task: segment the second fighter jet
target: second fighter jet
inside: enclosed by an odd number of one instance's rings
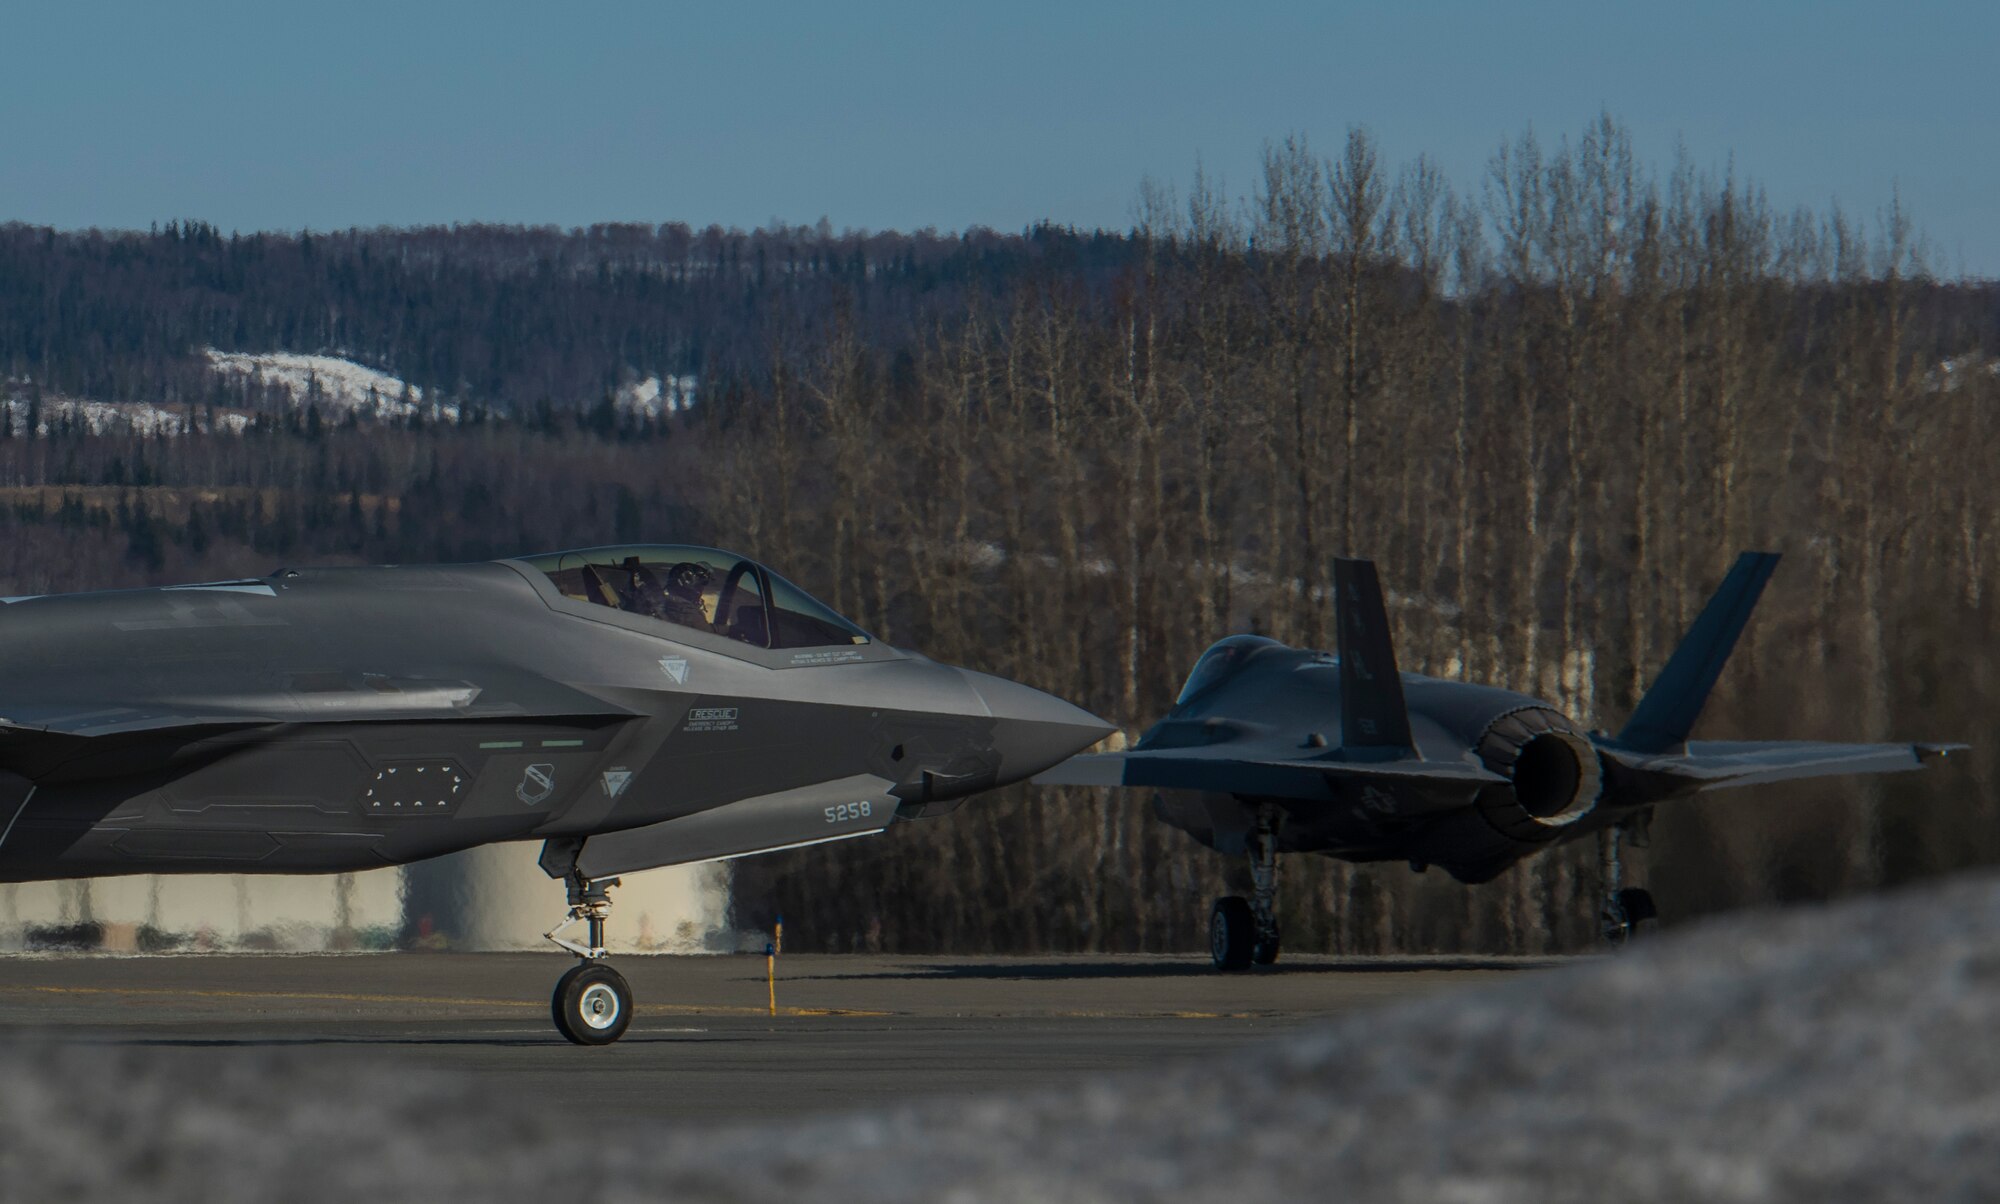
[[[1219,898],[1211,912],[1211,951],[1217,967],[1234,971],[1276,960],[1281,939],[1276,908],[1278,854],[1314,853],[1352,862],[1393,860],[1439,867],[1465,883],[1485,882],[1526,856],[1568,841],[1605,834],[1605,935],[1619,941],[1655,912],[1649,894],[1620,885],[1619,836],[1638,830],[1657,804],[1707,791],[1799,778],[1908,771],[1961,746],[1930,743],[1849,744],[1791,741],[1691,741],[1694,724],[1779,557],[1746,552],[1736,564],[1619,733],[1588,732],[1549,701],[1493,687],[1398,672],[1378,577],[1369,561],[1336,562],[1337,657],[1249,634],[1222,639],[1198,660],[1172,709],[1128,751],[1078,757],[1036,779],[1045,783],[1135,787],[1155,791],[1155,814],[1211,849],[1250,857],[1253,896]]]

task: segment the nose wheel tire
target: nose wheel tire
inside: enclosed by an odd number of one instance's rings
[[[617,1041],[629,1026],[633,1012],[632,994],[628,983],[616,970],[599,962],[585,961],[572,968],[559,979],[552,996],[552,1014],[556,1027],[567,1040],[580,1045],[606,1045]]]
[[[1250,903],[1241,896],[1218,898],[1212,910],[1210,924],[1210,946],[1212,959],[1217,969],[1230,972],[1247,970],[1253,963],[1257,941],[1255,918]]]
[[[1267,966],[1275,964],[1279,960],[1281,942],[1280,935],[1274,927],[1271,931],[1258,937],[1252,947],[1251,960],[1254,965]]]

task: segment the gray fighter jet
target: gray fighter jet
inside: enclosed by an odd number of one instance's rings
[[[496,841],[542,840],[541,868],[568,883],[569,914],[549,937],[582,960],[555,987],[555,1025],[579,1045],[616,1041],[633,1016],[629,985],[602,960],[610,890],[622,873],[863,836],[1049,767],[1100,739],[1111,725],[1054,697],[1003,679],[942,665],[878,642],[777,574],[734,554],[697,546],[628,546],[451,566],[279,570],[270,577],[165,588],[4,599],[0,631],[0,882],[149,872],[326,873],[401,864]]]
[[[1198,660],[1172,710],[1127,751],[1078,757],[1035,779],[1043,783],[1156,788],[1155,814],[1213,850],[1250,856],[1253,896],[1220,898],[1211,910],[1211,952],[1218,968],[1234,971],[1277,960],[1281,936],[1275,909],[1278,853],[1312,852],[1352,862],[1402,860],[1418,871],[1435,864],[1467,884],[1485,882],[1532,853],[1592,834],[1602,837],[1606,881],[1605,936],[1618,943],[1656,914],[1647,891],[1620,887],[1622,839],[1640,837],[1655,804],[1701,792],[1797,778],[1906,771],[1964,745],[1690,741],[1688,736],[1779,557],[1747,552],[1737,562],[1618,735],[1585,731],[1547,701],[1501,689],[1397,672],[1378,575],[1368,560],[1336,562],[1337,657],[1253,635],[1231,636],[1215,644]]]

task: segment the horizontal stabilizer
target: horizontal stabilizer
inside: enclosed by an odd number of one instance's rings
[[[1795,741],[1745,742],[1725,741],[1690,741],[1685,753],[1647,754],[1614,747],[1601,747],[1603,754],[1628,772],[1665,779],[1673,785],[1694,785],[1703,791],[1815,777],[1868,775],[1916,770],[1927,762],[1967,748],[1966,744],[1904,743],[1854,744]]]
[[[1075,756],[1035,776],[1032,780],[1034,784],[1115,787],[1126,785],[1124,777],[1129,753],[1108,753]]]
[[[1615,741],[1621,748],[1656,754],[1684,745],[1780,556],[1775,553],[1744,552],[1681,641]]]
[[[1335,559],[1334,570],[1343,752],[1352,758],[1359,752],[1365,760],[1391,751],[1410,752],[1413,741],[1384,602],[1375,565],[1369,560]]]
[[[1332,780],[1371,781],[1470,789],[1507,780],[1470,761],[1423,760],[1412,758],[1360,762],[1324,759],[1278,760],[1241,758],[1183,749],[1139,750],[1076,757],[1032,779],[1038,784],[1203,790],[1265,797],[1324,798]]]

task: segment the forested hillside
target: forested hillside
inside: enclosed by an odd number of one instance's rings
[[[1136,253],[1130,239],[1041,228],[1024,235],[835,234],[823,229],[692,230],[684,225],[593,227],[585,230],[473,227],[226,236],[206,224],[173,222],[147,233],[66,232],[0,225],[0,376],[25,390],[120,402],[233,405],[245,399],[209,370],[200,351],[329,353],[387,370],[433,397],[504,412],[586,407],[633,375],[760,379],[778,354],[818,329],[838,309],[877,347],[905,346],[940,315],[961,312],[971,298],[1003,294],[1013,281],[1046,263],[1083,281],[1118,272]]]
[[[1379,561],[1406,669],[1546,692],[1591,726],[1615,727],[1738,548],[1787,554],[1703,724],[1706,735],[1970,741],[1972,756],[1885,784],[1753,790],[1664,811],[1652,827],[1652,880],[1667,915],[1861,889],[2000,859],[1991,722],[2000,712],[1995,613],[2000,495],[1988,466],[2000,424],[2000,288],[1930,278],[1906,216],[1774,211],[1754,185],[1680,164],[1656,175],[1608,120],[1554,145],[1508,141],[1482,180],[1448,181],[1426,160],[1391,165],[1360,132],[1328,158],[1296,140],[1273,146],[1246,198],[1198,177],[1183,193],[1148,184],[1130,233],[865,237],[816,232],[437,230],[232,238],[195,224],[134,236],[0,229],[0,364],[17,405],[0,441],[0,588],[9,594],[266,572],[280,562],[468,558],[631,539],[714,541],[764,558],[891,642],[1053,690],[1139,730],[1162,711],[1201,648],[1230,631],[1329,643],[1328,558],[1350,552]],[[783,913],[797,947],[1023,951],[1198,947],[1210,897],[1242,871],[1149,818],[1143,797],[1019,788],[873,840],[737,862],[736,905],[745,925]],[[1583,845],[1473,889],[1396,865],[1284,864],[1288,948],[1535,951],[1588,946],[1596,912],[1595,845]],[[228,388],[204,350],[340,354],[458,403],[455,419],[328,417]],[[149,435],[36,418],[58,397],[180,408],[187,422]],[[621,382],[649,374],[699,377],[699,405],[638,419],[607,402]],[[217,405],[258,412],[240,432],[196,416]]]

